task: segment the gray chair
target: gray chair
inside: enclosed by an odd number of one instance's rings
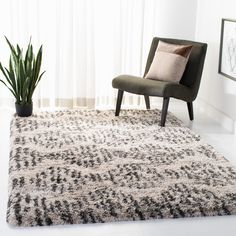
[[[171,97],[185,101],[187,104],[190,120],[194,120],[193,109],[193,102],[197,96],[200,84],[205,57],[207,48],[207,44],[203,43],[184,40],[166,38],[162,38],[154,37],[152,43],[148,57],[144,74],[143,78],[135,76],[129,75],[121,75],[113,79],[112,84],[113,88],[118,89],[118,94],[115,115],[119,116],[121,105],[122,100],[124,91],[131,93],[140,95],[144,95],[147,110],[150,109],[150,103],[149,96],[163,97],[163,102],[160,125],[165,127],[165,123],[168,109],[169,101]],[[144,78],[148,71],[153,60],[155,53],[159,40],[169,43],[184,45],[193,45],[193,47],[187,64],[183,75],[181,79],[180,83],[168,82],[146,79]]]

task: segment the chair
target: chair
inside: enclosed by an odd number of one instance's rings
[[[123,95],[124,91],[131,93],[140,95],[144,95],[146,107],[148,109],[150,109],[150,103],[149,96],[163,97],[163,102],[161,116],[161,120],[160,125],[164,128],[168,109],[169,101],[171,97],[182,100],[187,102],[188,111],[190,120],[194,120],[193,107],[193,102],[197,96],[200,84],[205,57],[207,48],[207,44],[204,43],[175,39],[154,37],[153,39],[148,57],[144,74],[143,78],[135,76],[129,75],[121,75],[113,79],[112,84],[113,88],[119,89],[118,90],[117,102],[116,107],[115,116],[119,116]],[[175,44],[186,45],[192,44],[193,46],[191,53],[183,75],[179,83],[159,81],[155,80],[146,79],[144,78],[148,71],[152,63],[159,40],[169,43]]]

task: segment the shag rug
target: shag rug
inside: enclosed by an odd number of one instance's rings
[[[88,223],[135,220],[223,215],[236,214],[236,170],[223,156],[218,153],[209,145],[203,142],[200,137],[189,129],[183,126],[181,122],[169,113],[165,129],[159,126],[160,110],[141,111],[135,110],[122,110],[120,117],[114,117],[114,111],[75,110],[49,113],[41,113],[28,118],[14,117],[11,124],[11,145],[9,175],[9,198],[7,216],[8,223],[17,226],[33,226]]]

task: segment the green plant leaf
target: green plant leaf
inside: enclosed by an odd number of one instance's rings
[[[41,79],[43,75],[46,71],[43,71],[40,75],[38,79],[37,80],[36,84],[35,85],[36,88]]]
[[[9,64],[9,73],[8,73],[14,87],[14,91],[18,90],[17,89],[17,87],[15,75],[12,63],[12,58],[10,55]]]
[[[19,58],[21,58],[23,51],[23,49],[22,51],[17,43],[17,54]]]
[[[10,91],[16,99],[17,101],[17,97],[15,93],[4,81],[0,79],[0,83],[1,81]]]
[[[38,78],[41,66],[42,56],[42,44],[37,54],[36,60],[35,64],[36,62],[35,67],[35,76],[34,74],[35,78],[35,83],[37,79]]]
[[[31,78],[27,77],[24,82],[23,84],[22,93],[22,101],[23,103],[27,103],[28,98],[27,94],[28,96],[28,91],[29,87],[28,87],[30,79]]]
[[[25,81],[27,77],[25,71],[24,64],[22,59],[20,59],[19,62],[19,78],[18,78],[20,86],[20,94],[22,101],[24,98],[24,87]]]
[[[8,77],[0,61],[0,69],[7,80]]]
[[[43,75],[46,71],[45,71],[43,72],[42,72],[36,82],[33,87],[33,89],[31,89],[31,93],[29,97],[33,98],[32,97],[35,90]]]
[[[14,77],[13,76],[7,68],[4,68],[6,72],[7,76],[6,78],[8,82],[9,79],[9,84],[11,85],[14,90],[14,92],[16,88],[14,84]]]
[[[6,80],[7,80],[8,83],[11,88],[15,91],[14,89],[14,85],[13,85],[11,80],[10,77],[9,73],[7,72],[9,72],[6,68],[4,69],[1,64],[0,62],[0,69],[4,75]]]
[[[14,55],[15,56],[17,57],[17,55],[16,51],[14,47],[10,42],[6,36],[5,37],[5,38],[11,50],[11,51]]]

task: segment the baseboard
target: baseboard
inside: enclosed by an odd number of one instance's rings
[[[211,105],[205,101],[200,98],[198,98],[194,103],[198,110],[202,112],[209,117],[218,123],[220,123],[222,127],[223,127],[229,131],[236,134],[236,121],[229,117],[221,111]]]

